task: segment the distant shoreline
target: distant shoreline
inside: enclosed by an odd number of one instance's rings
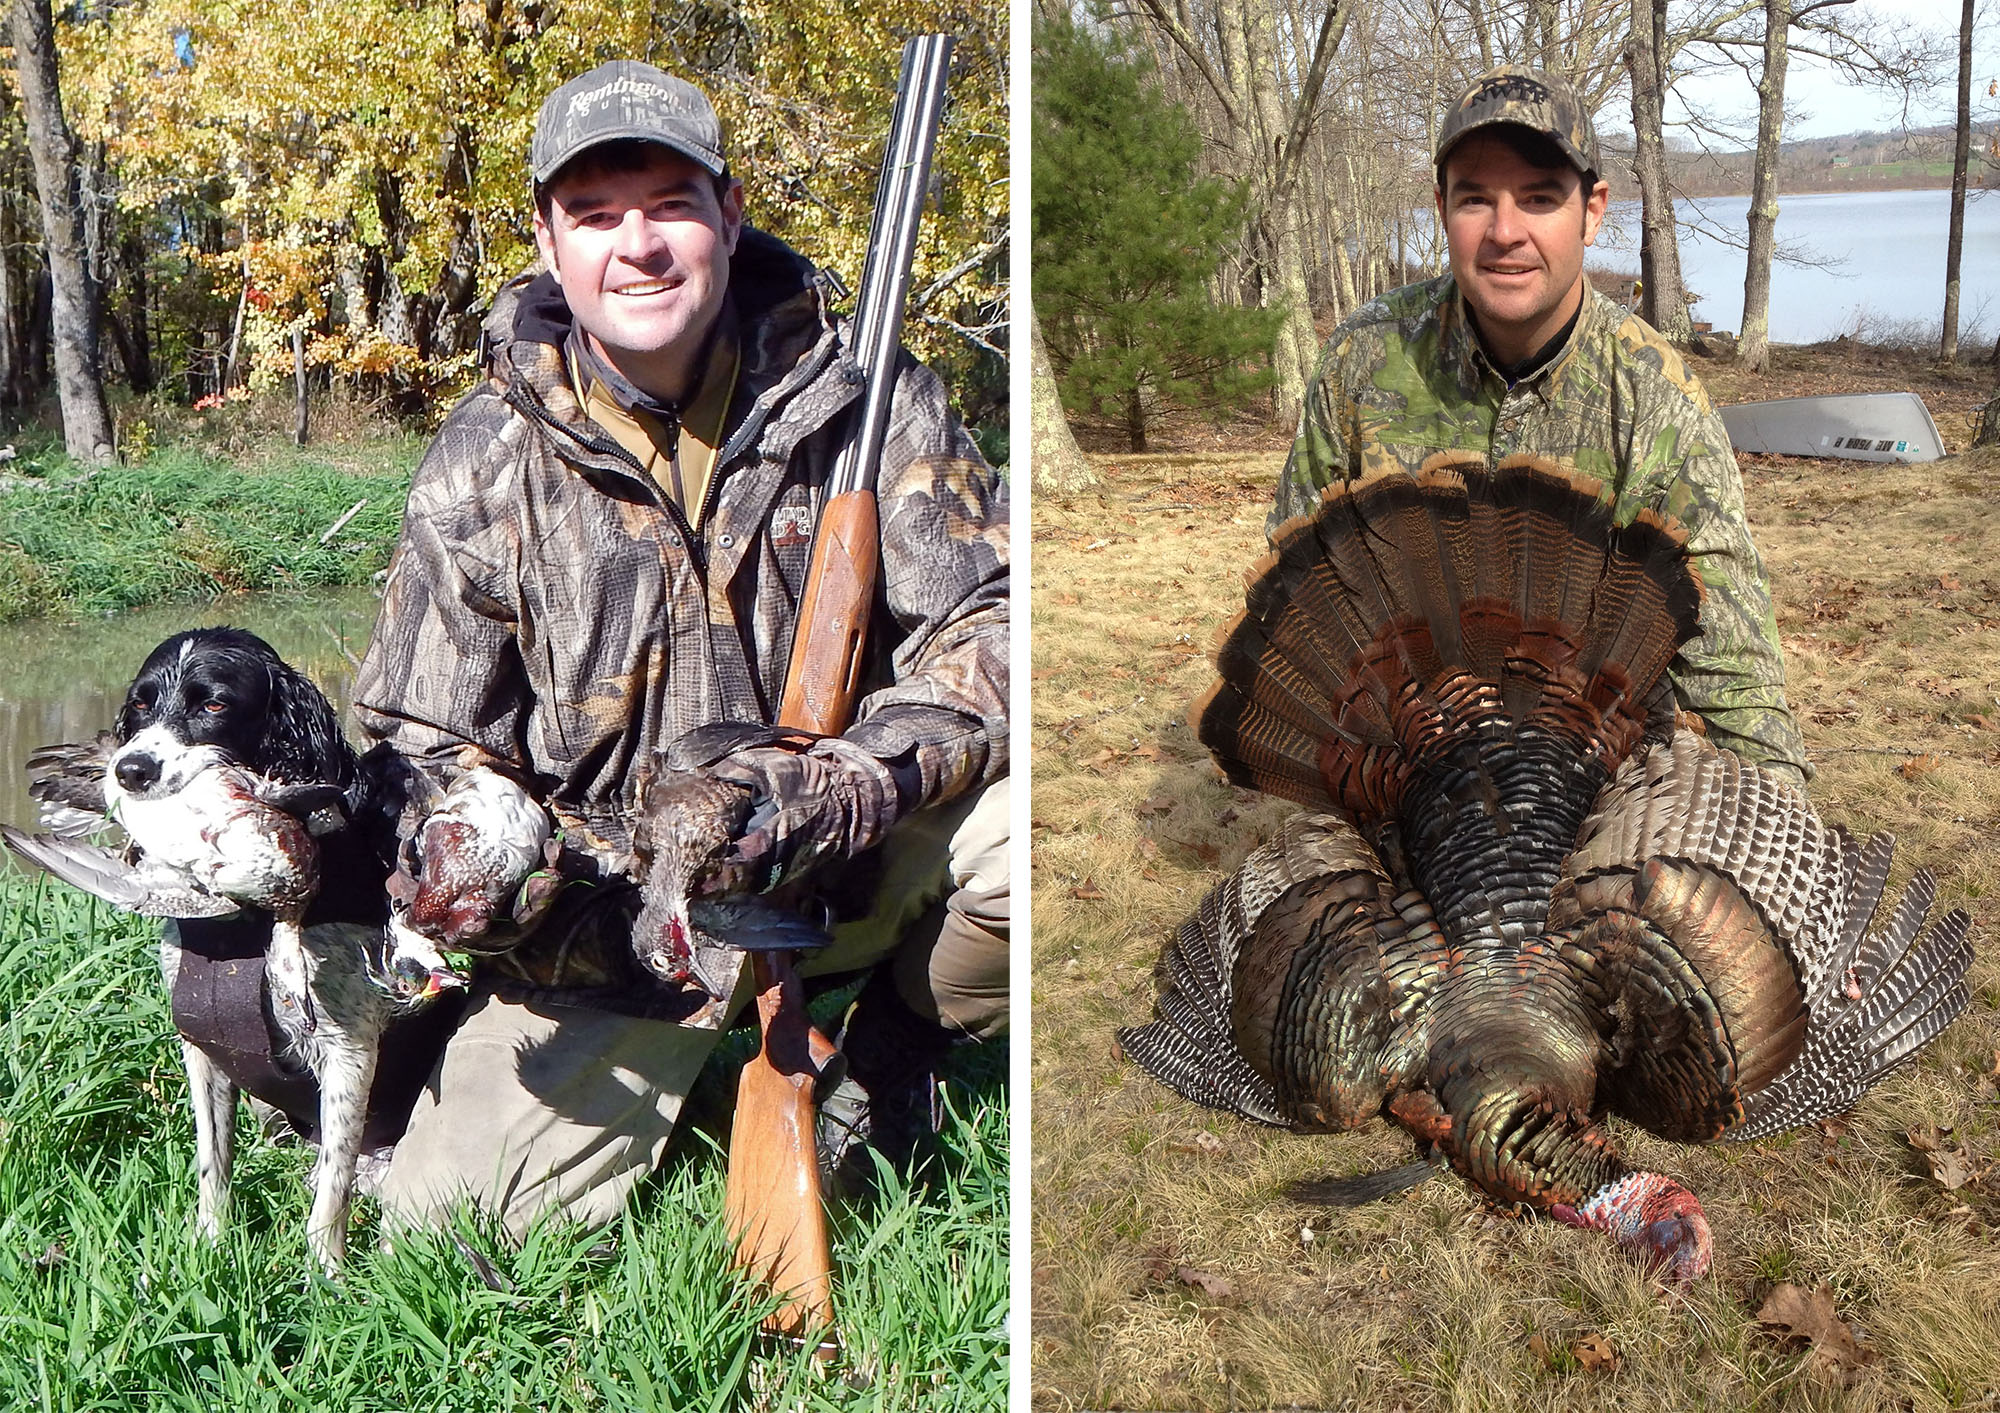
[[[1952,182],[1946,180],[1933,183],[1912,185],[1907,183],[1890,186],[1846,186],[1828,189],[1794,189],[1780,185],[1778,195],[1781,200],[1790,197],[1828,195],[1868,195],[1907,192],[1950,191]],[[1698,200],[1748,198],[1753,194],[1747,187],[1741,190],[1707,191],[1692,193],[1675,192],[1675,200]],[[2000,193],[2000,187],[1967,186],[1968,199],[1986,193]],[[1638,201],[1641,194],[1635,189],[1628,193],[1612,192],[1612,202]]]

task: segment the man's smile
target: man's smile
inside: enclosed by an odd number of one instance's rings
[[[654,279],[634,282],[608,291],[608,293],[631,297],[639,297],[656,294],[677,288],[683,282],[678,279]]]

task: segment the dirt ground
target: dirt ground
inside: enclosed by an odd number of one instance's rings
[[[1935,1046],[1840,1121],[1753,1145],[1686,1149],[1619,1129],[1628,1158],[1679,1176],[1702,1199],[1716,1235],[1716,1270],[1684,1296],[1663,1291],[1601,1238],[1493,1212],[1454,1178],[1357,1210],[1304,1208],[1280,1194],[1295,1179],[1371,1171],[1407,1160],[1409,1140],[1383,1126],[1336,1138],[1285,1135],[1187,1104],[1121,1058],[1112,1031],[1148,1016],[1157,948],[1203,894],[1290,810],[1221,782],[1181,716],[1212,677],[1206,654],[1216,628],[1241,604],[1241,571],[1257,554],[1284,438],[1214,452],[1203,433],[1167,456],[1093,458],[1105,480],[1095,493],[1035,503],[1033,623],[1033,1381],[1039,1408],[1659,1409],[2000,1409],[2000,797],[2000,453],[1976,452],[1913,468],[1777,458],[1743,459],[1753,533],[1767,561],[1820,812],[1862,834],[1888,828],[1898,836],[1895,892],[1919,865],[1939,875],[1939,908],[1967,907],[1978,952],[1971,1009]],[[1991,374],[1937,376],[1902,356],[1834,346],[1781,351],[1774,373],[1753,381],[1701,364],[1718,400],[1915,386],[1951,447],[1962,448]],[[1785,1283],[1825,1294],[1854,1344],[1788,1338],[1757,1315]]]

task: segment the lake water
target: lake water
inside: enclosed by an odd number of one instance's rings
[[[1809,343],[1853,333],[1907,333],[1935,343],[1942,317],[1950,193],[1946,190],[1780,195],[1776,237],[1781,251],[1790,244],[1833,263],[1830,268],[1806,268],[1773,262],[1769,335],[1776,342]],[[1740,331],[1748,198],[1740,196],[1676,201],[1677,216],[1709,229],[1680,235],[1684,284],[1699,297],[1693,315],[1720,330]],[[1962,343],[2000,333],[2000,192],[1968,196],[1962,257],[1959,334]],[[1637,273],[1639,204],[1616,202],[1586,266]]]
[[[368,640],[380,602],[374,589],[362,588],[304,593],[249,594],[200,604],[165,605],[75,623],[29,622],[0,625],[0,657],[9,667],[0,677],[0,820],[34,829],[35,809],[26,792],[25,757],[39,746],[88,739],[111,726],[130,681],[152,648],[169,635],[188,628],[227,625],[254,631],[325,691],[345,721],[353,670]]]

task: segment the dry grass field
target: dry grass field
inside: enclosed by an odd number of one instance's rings
[[[1210,886],[1290,809],[1222,783],[1181,718],[1210,677],[1206,654],[1215,630],[1240,604],[1240,572],[1257,554],[1279,455],[1100,457],[1101,489],[1069,500],[1040,496],[1035,510],[1034,673],[1033,1381],[1039,1408],[1622,1409],[2000,1409],[2000,771],[2000,454],[1973,453],[1914,468],[1757,458],[1744,465],[1754,534],[1767,557],[1820,811],[1860,833],[1889,829],[1899,838],[1894,889],[1919,865],[1940,875],[1940,908],[1968,907],[1978,948],[1971,1010],[1938,1044],[1839,1122],[1752,1145],[1686,1149],[1620,1130],[1627,1157],[1681,1177],[1703,1202],[1716,1235],[1716,1269],[1685,1295],[1665,1291],[1599,1236],[1494,1213],[1454,1177],[1361,1209],[1308,1209],[1280,1195],[1293,1179],[1371,1171],[1409,1159],[1410,1141],[1383,1125],[1343,1137],[1294,1137],[1189,1105],[1119,1056],[1112,1031],[1149,1015],[1157,947]],[[1757,1317],[1782,1283],[1826,1292],[1853,1345],[1786,1338]]]

